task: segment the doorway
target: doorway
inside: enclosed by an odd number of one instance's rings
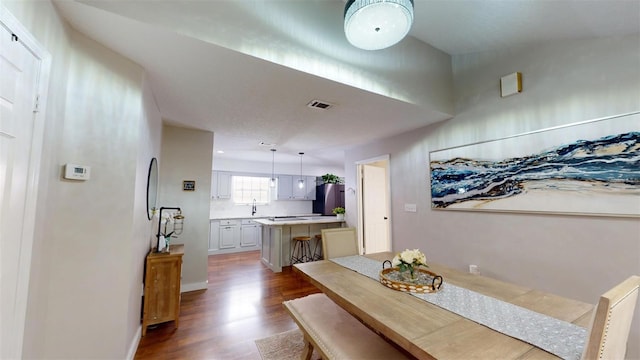
[[[24,337],[36,209],[39,172],[42,149],[44,122],[44,100],[48,83],[48,71],[50,64],[50,57],[27,31],[5,8],[0,5],[0,85],[0,278],[0,339],[0,358],[22,358],[22,348]]]
[[[389,154],[379,157],[357,162],[358,202],[358,229],[360,229],[358,234],[359,242],[363,254],[392,250],[391,242],[390,197],[389,164]]]

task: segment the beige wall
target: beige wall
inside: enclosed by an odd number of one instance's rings
[[[180,207],[185,215],[184,232],[172,241],[185,244],[185,254],[183,259],[182,286],[182,291],[188,291],[207,288],[208,268],[209,211],[210,203],[211,175],[211,169],[213,146],[213,133],[204,131],[181,128],[164,125],[162,139],[162,156],[159,164],[160,174],[160,186],[158,206],[171,207]],[[182,190],[182,180],[196,180],[196,190],[192,192]]]
[[[145,214],[146,174],[150,157],[159,156],[161,120],[143,77],[144,73],[141,67],[68,28],[49,1],[6,1],[2,3],[25,26],[52,56],[52,64],[46,111],[44,148],[42,162],[34,243],[23,354],[25,358],[61,359],[76,358],[120,359],[132,356],[140,329],[140,312],[143,260],[148,250],[150,226]],[[92,166],[91,180],[84,182],[71,182],[61,178],[62,165],[69,162]]]
[[[151,247],[151,239],[155,239],[155,222],[148,219],[146,215],[147,207],[146,201],[147,181],[150,162],[153,157],[159,158],[161,150],[162,122],[160,113],[146,78],[143,84],[142,102],[143,120],[139,122],[140,128],[139,132],[135,188],[136,194],[134,201],[134,216],[132,250],[132,254],[129,265],[131,270],[128,295],[127,329],[124,340],[128,348],[127,353],[132,356],[135,352],[140,334],[140,315],[144,270],[144,259]]]
[[[151,157],[160,155],[160,117],[140,67],[67,28],[49,1],[6,1],[2,2],[52,55],[52,62],[34,244],[24,350],[26,358],[129,358],[137,345],[143,260],[153,236],[152,225],[143,214],[147,168]],[[347,186],[355,187],[354,161],[391,153],[394,248],[417,246],[426,250],[430,259],[463,269],[475,262],[485,274],[594,303],[599,294],[631,273],[640,273],[638,220],[572,216],[449,212],[430,212],[427,179],[428,151],[527,131],[639,109],[639,37],[624,38],[566,42],[499,54],[489,53],[453,57],[457,117],[447,122],[349,151],[346,164]],[[187,216],[184,236],[180,238],[186,245],[184,283],[193,286],[205,285],[212,134],[181,129],[165,130],[161,162],[161,205],[182,206]],[[504,100],[497,97],[499,76],[515,71],[524,72],[525,93]],[[71,183],[60,179],[61,165],[73,161],[92,166],[92,179],[85,183]],[[203,191],[187,195],[177,188],[188,175]],[[401,206],[406,202],[418,204],[418,213],[404,213]],[[347,196],[347,208],[355,209],[355,198]],[[637,342],[629,354],[640,359]],[[639,337],[637,314],[632,336]],[[349,210],[349,221],[358,214]],[[177,169],[168,174],[162,167]],[[199,140],[193,146],[191,136]]]
[[[483,274],[596,304],[599,295],[632,274],[640,274],[640,220],[631,218],[478,212],[431,211],[430,206],[428,163],[429,151],[517,134],[580,121],[640,110],[640,39],[636,36],[618,38],[568,41],[497,53],[491,52],[452,57],[457,116],[453,119],[415,131],[357,148],[348,152],[345,166],[347,187],[355,187],[355,161],[389,153],[391,158],[393,250],[418,247],[425,251],[429,260],[444,263],[467,272],[469,264],[477,264]],[[499,97],[499,77],[516,71],[522,72],[524,89],[521,94],[506,98]],[[357,218],[355,196],[347,196],[348,221],[354,225]],[[640,310],[635,315],[631,339],[640,339]],[[631,341],[629,354],[632,358],[640,358],[640,343]],[[417,204],[418,212],[410,213],[402,211],[405,203]]]

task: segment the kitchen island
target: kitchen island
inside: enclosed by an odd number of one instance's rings
[[[299,236],[307,236],[311,237],[311,247],[312,251],[316,247],[315,235],[321,233],[321,229],[328,228],[342,227],[344,220],[339,220],[334,216],[311,216],[309,217],[277,217],[265,219],[257,219],[254,221],[262,225],[262,234],[261,261],[274,272],[281,272],[283,266],[290,266],[290,262],[292,247],[291,238]]]

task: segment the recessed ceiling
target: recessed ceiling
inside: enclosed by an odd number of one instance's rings
[[[211,131],[215,133],[214,148],[226,152],[213,156],[271,162],[270,146],[259,146],[260,142],[277,144],[279,161],[296,163],[299,152],[305,152],[306,163],[342,166],[344,149],[417,128],[453,117],[453,108],[450,84],[436,93],[424,84],[430,58],[501,49],[557,40],[624,35],[640,32],[640,1],[607,1],[569,0],[545,1],[441,0],[415,1],[415,21],[409,36],[396,45],[381,51],[369,52],[353,48],[344,37],[342,25],[343,0],[191,1],[168,0],[164,1],[126,0],[82,1],[57,0],[55,5],[74,28],[144,67],[163,118],[169,123]],[[328,110],[307,107],[310,101],[319,99],[332,105]]]

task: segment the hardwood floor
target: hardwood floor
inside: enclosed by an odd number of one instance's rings
[[[175,330],[173,322],[161,324],[154,328],[150,327],[145,337],[141,339],[135,356],[137,360],[152,359],[261,359],[253,340],[276,334],[297,327],[281,305],[283,301],[319,292],[319,290],[296,274],[288,267],[281,273],[274,273],[261,263],[259,251],[209,256],[208,265],[208,290],[190,292],[182,294],[179,328]]]

